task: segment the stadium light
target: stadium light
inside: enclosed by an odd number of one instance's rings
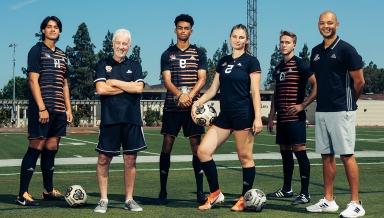
[[[16,122],[16,118],[15,101],[15,63],[16,61],[15,56],[16,48],[17,44],[13,43],[8,46],[11,48],[13,48],[13,60],[12,58],[13,66],[13,97],[12,102],[11,119],[12,125],[14,126]]]

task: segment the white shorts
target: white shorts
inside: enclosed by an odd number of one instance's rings
[[[322,154],[326,154],[347,155],[354,154],[355,143],[356,133],[355,129],[356,127],[356,111],[343,111],[339,112],[315,112],[315,120],[316,124],[315,128],[316,148],[316,152]]]

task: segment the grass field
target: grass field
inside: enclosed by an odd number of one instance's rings
[[[143,207],[145,211],[138,213],[130,212],[122,209],[124,200],[123,189],[122,164],[111,164],[109,195],[110,203],[108,212],[103,215],[93,213],[93,209],[97,203],[99,197],[95,171],[95,164],[73,165],[56,165],[54,181],[55,186],[62,190],[73,184],[80,184],[88,191],[88,204],[81,208],[68,208],[64,202],[41,202],[43,206],[36,208],[29,208],[17,206],[14,202],[18,190],[19,176],[19,167],[0,166],[0,217],[102,217],[120,217],[130,215],[141,217],[198,217],[202,216],[219,217],[317,217],[335,217],[339,214],[310,214],[306,212],[304,205],[294,207],[290,205],[290,200],[268,200],[266,208],[260,213],[234,213],[229,211],[233,201],[241,191],[241,170],[238,161],[217,161],[220,184],[226,198],[226,203],[209,211],[201,212],[196,209],[195,196],[195,183],[190,162],[172,162],[168,185],[168,196],[171,202],[165,206],[159,206],[155,203],[159,188],[158,163],[139,163],[135,189],[135,198]],[[382,185],[384,178],[384,157],[371,157],[369,158],[358,158],[361,173],[360,180],[361,199],[367,212],[365,217],[382,217],[383,210],[380,201],[384,195],[384,189]],[[89,133],[85,134],[70,134],[62,139],[61,146],[58,156],[62,158],[69,157],[96,157],[97,153],[93,150],[97,142],[97,133]],[[282,185],[282,169],[280,160],[258,160],[256,155],[256,175],[254,187],[259,188],[265,192],[272,192]],[[0,133],[0,144],[1,148],[0,159],[21,159],[26,149],[26,133]],[[357,151],[384,151],[384,128],[357,128]],[[312,159],[310,191],[313,203],[322,197],[322,171],[320,159]],[[335,194],[341,211],[349,201],[349,192],[342,165],[337,166],[338,171],[335,184]],[[148,148],[141,156],[155,156],[160,153],[162,138],[158,129],[144,129]],[[278,152],[278,148],[274,143],[274,137],[264,132],[256,139],[254,153],[271,153]],[[36,167],[36,171],[30,186],[30,191],[39,201],[42,181],[39,167]],[[179,137],[174,146],[173,155],[189,155],[190,151],[187,139]],[[231,138],[216,152],[220,154],[229,154],[235,152],[233,138]],[[308,128],[308,145],[309,151],[314,151],[314,132],[312,128]],[[293,184],[294,191],[299,191],[300,185],[297,166],[296,166]],[[208,185],[205,183],[205,190],[208,191]]]

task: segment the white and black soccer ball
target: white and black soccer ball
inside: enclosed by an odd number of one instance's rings
[[[252,211],[261,212],[265,206],[267,201],[266,196],[260,189],[249,189],[244,195],[245,205],[246,209]]]
[[[85,204],[87,200],[87,196],[86,192],[82,186],[78,185],[73,185],[68,188],[67,189],[65,195],[65,199],[69,206],[73,207],[77,207],[81,206]]]
[[[206,127],[211,126],[213,121],[217,116],[217,113],[214,107],[210,104],[207,104],[207,103],[195,108],[197,109],[194,112],[194,116],[192,116],[194,122],[198,125]]]

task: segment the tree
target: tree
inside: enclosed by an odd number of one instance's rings
[[[271,56],[270,67],[267,76],[266,80],[264,83],[265,90],[273,90],[274,88],[274,79],[273,75],[276,67],[281,61],[283,57],[277,46],[275,46],[275,48],[274,52]]]
[[[218,48],[211,59],[209,58],[207,62],[208,62],[208,70],[206,80],[205,88],[209,88],[211,85],[215,75],[216,71],[216,67],[220,59],[225,56],[229,54],[229,48],[227,42],[228,41],[224,41],[221,48]]]
[[[139,62],[140,65],[142,62],[142,60],[140,54],[140,50],[141,50],[140,46],[135,45],[132,50],[132,52],[130,56],[129,55],[128,59]],[[148,75],[148,71],[144,71],[143,69],[143,78],[144,78]]]
[[[27,77],[15,76],[15,99],[23,100],[24,99],[28,99],[29,93],[27,81]],[[0,98],[3,99],[13,99],[13,79],[10,79],[6,85],[3,88],[0,93]]]
[[[302,60],[305,66],[309,68],[310,60],[310,55],[308,47],[306,43],[305,43],[303,47],[301,52],[299,52],[299,56]],[[305,92],[307,97],[310,94],[311,90],[311,86],[309,82],[307,82]]]
[[[78,28],[77,33],[73,36],[74,42],[74,47],[67,46],[66,50],[66,54],[69,60],[69,80],[70,84],[71,96],[74,99],[95,99],[93,81],[95,69],[96,61],[96,55],[94,54],[94,50],[95,46],[91,41],[87,26],[85,23],[81,23]]]
[[[103,42],[103,46],[102,50],[99,51],[97,55],[98,60],[101,60],[106,58],[114,56],[113,55],[113,49],[112,45],[113,33],[111,33],[108,29],[108,31]]]
[[[384,69],[379,69],[376,64],[375,65],[372,61],[362,70],[364,70],[365,84],[363,91],[365,93],[384,93]]]

